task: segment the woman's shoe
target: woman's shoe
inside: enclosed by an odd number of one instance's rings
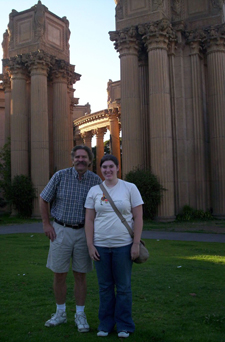
[[[118,333],[118,337],[125,338],[129,337],[129,333],[125,331],[122,331]]]
[[[99,331],[97,334],[98,337],[104,337],[108,336],[108,332],[103,331]]]

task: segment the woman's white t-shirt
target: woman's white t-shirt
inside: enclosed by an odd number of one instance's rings
[[[98,184],[89,190],[84,207],[90,209],[95,209],[96,215],[94,222],[94,245],[101,247],[120,247],[132,243],[132,239],[127,229],[121,221],[104,195],[104,194]],[[139,191],[135,184],[118,179],[118,183],[113,187],[109,188],[103,183],[115,204],[123,216],[124,216],[131,228],[133,228],[133,221],[131,209],[143,204],[143,201]]]

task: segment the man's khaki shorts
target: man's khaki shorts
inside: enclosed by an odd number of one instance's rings
[[[56,239],[52,242],[50,240],[50,245],[48,257],[46,266],[50,269],[55,273],[68,273],[70,266],[70,262],[72,259],[72,270],[77,272],[84,273],[90,272],[92,269],[92,261],[89,255],[84,228],[75,229],[64,227],[54,222],[53,224],[56,234]]]

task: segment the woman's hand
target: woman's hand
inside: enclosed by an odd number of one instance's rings
[[[97,261],[98,261],[100,260],[100,256],[97,250],[94,245],[92,245],[88,247],[89,251],[89,254],[92,260]]]
[[[133,243],[132,247],[131,248],[131,259],[134,261],[139,255],[140,250],[139,243]]]

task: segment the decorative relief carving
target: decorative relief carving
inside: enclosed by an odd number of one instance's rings
[[[65,23],[66,27],[65,37],[66,35],[66,46],[68,50],[70,46],[69,44],[69,41],[71,33],[70,29],[69,28],[69,22],[67,18],[68,17],[63,16],[65,17],[62,17],[62,19]]]
[[[172,10],[172,18],[173,20],[180,19],[181,15],[182,5],[182,0],[173,0],[171,8]]]
[[[211,0],[212,2],[212,6],[215,8],[222,9],[223,8],[224,0]]]
[[[4,60],[6,58],[8,58],[9,41],[9,37],[8,30],[6,30],[3,35],[2,47],[3,51],[3,56]]]
[[[124,12],[123,8],[123,4],[122,1],[117,1],[116,12],[116,18],[120,20],[124,18],[124,15],[123,10]]]
[[[17,11],[13,9],[11,13],[9,15],[8,33],[9,35],[9,48],[12,49],[14,48],[14,16],[18,13]]]
[[[46,7],[43,5],[42,5],[41,1],[38,1],[38,3],[35,8],[34,21],[34,28],[36,41],[44,41],[45,23],[45,15]]]
[[[153,11],[160,10],[158,9],[163,9],[164,7],[164,0],[153,0],[152,3],[152,7]]]

